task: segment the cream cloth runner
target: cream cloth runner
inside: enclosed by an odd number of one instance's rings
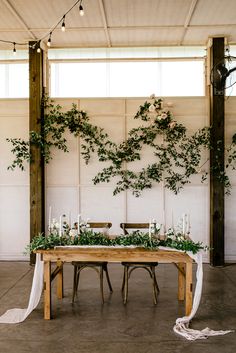
[[[174,328],[173,327],[174,332],[184,337],[189,340],[204,339],[208,338],[210,336],[223,335],[234,331],[231,330],[221,331],[215,331],[208,328],[201,330],[195,330],[189,328],[189,324],[191,320],[195,315],[199,306],[201,298],[203,277],[202,255],[200,252],[196,254],[193,254],[189,251],[188,254],[197,264],[196,280],[196,284],[193,302],[192,310],[189,316],[185,316],[177,319]],[[37,254],[33,280],[30,297],[27,309],[21,309],[17,308],[6,311],[0,318],[0,323],[9,323],[7,324],[19,323],[25,320],[28,316],[37,306],[40,300],[41,295],[43,288],[43,262],[40,258],[40,254]],[[164,247],[160,247],[160,249],[167,250],[176,251],[176,249],[168,248]]]
[[[196,285],[194,295],[193,304],[191,312],[189,316],[185,316],[177,319],[173,329],[175,333],[181,335],[187,339],[190,340],[205,339],[211,336],[224,335],[228,333],[233,332],[232,330],[217,330],[219,331],[212,330],[208,327],[202,330],[197,330],[189,328],[190,321],[195,315],[198,309],[200,303],[202,291],[203,279],[202,253],[200,252],[196,254],[190,252],[186,252],[197,264],[196,281]]]
[[[26,309],[22,309],[18,308],[8,310],[1,316],[0,317],[0,323],[8,323],[10,324],[19,323],[25,320],[28,316],[37,306],[40,300],[43,288],[43,262],[40,258],[40,254],[36,254],[36,264],[35,266],[33,279],[31,291],[28,306]]]

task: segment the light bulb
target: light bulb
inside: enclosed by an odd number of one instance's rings
[[[40,47],[37,48],[37,53],[40,53],[41,51]]]
[[[84,15],[84,11],[82,5],[80,5],[79,8],[79,12],[80,16],[83,16]]]
[[[63,20],[61,28],[62,32],[65,32],[65,28],[66,30],[65,25],[65,16],[63,16]]]
[[[14,45],[13,51],[13,55],[16,55],[16,48],[15,47],[16,43],[14,41],[13,45]]]
[[[47,42],[47,46],[50,47],[51,45],[51,34],[53,33],[50,33],[49,38]]]

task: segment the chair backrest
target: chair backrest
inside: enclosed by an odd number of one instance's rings
[[[122,228],[125,235],[129,234],[127,229],[149,229],[149,223],[120,223],[120,228]]]
[[[88,223],[91,229],[92,228],[110,228],[112,227],[112,223],[110,222],[88,222]]]

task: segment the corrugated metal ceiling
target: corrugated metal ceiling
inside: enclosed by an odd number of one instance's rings
[[[226,36],[230,44],[236,43],[236,0],[82,0],[85,14],[82,18],[79,14],[79,3],[66,15],[66,32],[62,33],[59,25],[52,34],[52,47],[108,47],[189,45],[206,45],[209,36]],[[39,39],[46,35],[45,41],[47,41],[47,35],[52,28],[75,2],[74,0],[0,0],[0,39],[24,43],[30,40]],[[0,48],[12,48],[8,44],[0,42]]]

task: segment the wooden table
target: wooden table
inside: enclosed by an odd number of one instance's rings
[[[36,252],[40,253],[44,262],[44,319],[50,320],[52,316],[51,283],[56,276],[57,278],[57,298],[63,298],[63,262],[82,261],[107,261],[112,263],[117,262],[129,261],[130,262],[138,262],[142,261],[147,262],[174,263],[178,269],[178,300],[183,301],[185,298],[185,311],[186,315],[190,314],[192,307],[192,259],[186,254],[181,252],[166,250],[147,250],[142,248],[122,247],[90,247],[84,246],[78,247],[76,246],[72,247],[61,247],[50,250],[41,250]],[[58,264],[52,273],[51,266],[52,263]]]

